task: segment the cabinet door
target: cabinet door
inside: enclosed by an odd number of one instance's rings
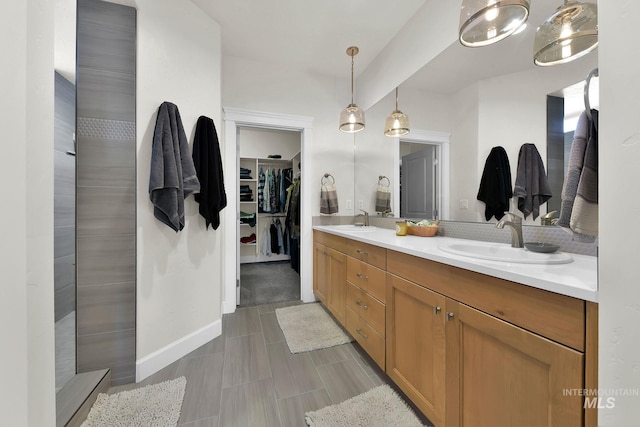
[[[320,301],[326,305],[327,303],[329,276],[330,267],[328,249],[323,245],[314,242],[314,267],[313,290],[315,295]]]
[[[444,312],[445,298],[441,295],[391,274],[387,274],[386,316],[386,372],[429,419],[437,426],[444,425],[445,399],[445,327]]]
[[[562,393],[566,389],[583,389],[583,354],[462,304],[447,299],[446,313],[447,365],[447,426],[583,426],[583,411],[581,396]]]
[[[328,287],[327,306],[332,313],[340,323],[344,325],[346,320],[345,316],[346,302],[346,255],[333,249],[327,248],[329,265]]]

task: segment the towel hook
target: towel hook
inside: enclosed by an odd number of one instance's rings
[[[335,179],[331,174],[327,173],[325,173],[321,179],[321,185],[325,185],[327,183],[323,180],[330,178],[331,178],[331,180],[330,185],[335,184]]]
[[[390,185],[390,181],[388,177],[381,175],[380,174],[378,181],[379,186],[384,184],[381,184],[382,180],[386,179],[387,180],[387,184],[386,187],[389,187]]]
[[[587,117],[591,120],[592,119],[591,108],[589,97],[589,91],[592,77],[599,77],[599,68],[594,68],[588,75],[585,85],[584,90],[584,100]]]

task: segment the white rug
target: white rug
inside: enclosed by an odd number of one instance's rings
[[[122,426],[175,427],[178,422],[185,391],[186,381],[185,376],[176,379],[135,389],[124,391],[110,395],[104,393],[100,393],[82,427],[117,427]]]
[[[319,302],[292,306],[276,309],[275,313],[280,326],[283,332],[291,353],[297,353],[330,347],[353,341],[320,305]]]
[[[384,384],[338,404],[329,406],[316,411],[308,412],[305,415],[307,425],[313,427],[415,427],[423,425],[413,412],[390,386]]]

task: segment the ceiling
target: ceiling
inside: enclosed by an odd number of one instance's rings
[[[289,66],[302,71],[342,78],[348,78],[351,64],[346,52],[347,47],[354,45],[361,49],[355,60],[355,75],[359,74],[377,55],[425,2],[425,0],[402,0],[401,4],[387,0],[325,0],[321,1],[279,0],[191,0],[221,25],[223,54],[269,63]]]
[[[434,8],[432,0],[403,0],[400,8],[397,3],[386,0],[325,0],[320,3],[296,0],[237,0],[233,1],[211,0],[191,0],[221,25],[223,54],[263,62],[289,66],[301,71],[348,79],[350,62],[345,52],[348,46],[355,45],[361,49],[355,61],[355,75],[360,74],[421,8]],[[495,44],[480,48],[465,48],[456,40],[452,40],[450,46],[403,83],[404,87],[416,88],[435,93],[450,94],[478,80],[537,68],[533,63],[533,47],[536,28],[548,18],[562,4],[562,0],[531,0],[527,29]],[[445,0],[459,2],[462,0]]]

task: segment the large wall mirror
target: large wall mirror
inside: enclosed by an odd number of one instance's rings
[[[486,158],[494,146],[503,146],[509,157],[513,183],[515,179],[519,149],[525,143],[534,143],[547,167],[547,96],[565,98],[567,122],[571,123],[584,108],[582,89],[590,72],[598,66],[597,51],[567,64],[550,67],[538,67],[533,64],[532,53],[536,27],[554,12],[560,3],[556,0],[538,0],[532,3],[528,26],[523,32],[492,45],[480,48],[465,48],[456,40],[430,62],[399,86],[399,108],[410,117],[412,132],[398,140],[383,136],[384,120],[394,108],[395,93],[390,93],[367,111],[367,128],[355,136],[355,199],[366,211],[375,212],[375,190],[379,175],[391,179],[393,216],[401,216],[400,199],[405,199],[400,174],[402,150],[415,150],[415,134],[433,158],[433,170],[428,171],[433,178],[433,216],[446,220],[476,222],[484,222],[484,203],[475,200]],[[555,184],[553,198],[559,202],[562,183]],[[438,153],[438,146],[449,150],[447,158]],[[530,225],[540,224],[540,218],[534,221],[530,215],[526,222]],[[589,91],[593,97],[597,97],[597,85]],[[543,204],[541,213],[554,210]],[[511,211],[518,211],[513,198]],[[431,150],[429,138],[435,149]]]

